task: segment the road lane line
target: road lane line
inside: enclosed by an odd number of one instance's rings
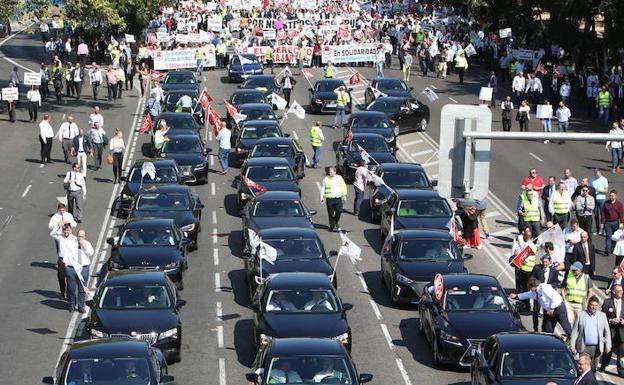
[[[218,241],[218,230],[215,228],[213,228],[212,235],[212,242],[216,244]]]
[[[380,326],[388,344],[390,349],[394,351],[395,347],[392,341],[392,337],[390,335],[386,324],[385,323],[381,323]]]
[[[219,264],[219,259],[218,248],[215,247],[213,250],[214,264],[216,266],[220,265]]]
[[[9,215],[5,220],[1,228],[0,229],[0,238],[4,232],[5,229],[9,224],[13,218],[13,215]]]
[[[421,139],[417,139],[419,140],[415,140],[407,142],[401,145],[401,147],[407,147],[413,145],[422,143],[424,141]]]
[[[458,103],[456,100],[451,97],[448,97],[452,102],[457,103]]]
[[[212,224],[215,225],[217,224],[217,215],[215,210],[213,210],[212,213]]]
[[[396,359],[396,363],[402,376],[405,383],[405,385],[412,385],[412,383],[406,370],[401,359],[397,357]]]
[[[220,292],[221,291],[220,274],[219,272],[215,272],[215,290],[216,292]]]
[[[211,167],[214,166],[214,156],[210,156],[209,159],[209,163]]]
[[[216,303],[216,320],[218,321],[222,321],[222,302],[218,301]]]
[[[499,236],[506,235],[515,231],[517,231],[517,228],[515,227],[509,227],[492,233],[490,233],[490,236]]]
[[[30,190],[32,186],[30,183],[25,189],[21,195],[21,198],[23,198],[27,195]]]
[[[436,87],[437,86],[431,85],[429,87],[435,90],[439,89]]]
[[[428,167],[436,165],[438,165],[439,161],[432,161],[425,163],[420,166],[424,167]]]
[[[216,187],[214,182],[211,182],[211,194],[213,197],[216,193]]]
[[[292,134],[294,139],[296,140],[300,140],[299,139],[297,132],[293,130]]]
[[[363,288],[366,293],[370,293],[364,278],[362,273],[358,271],[357,273],[356,273],[360,281]]]
[[[431,149],[427,149],[429,150],[418,151],[420,152],[412,153],[410,154],[411,156],[416,157],[433,153],[434,151]]]
[[[227,385],[226,381],[226,377],[225,360],[224,358],[219,358],[219,385]]]
[[[485,217],[486,218],[494,217],[496,216],[503,215],[500,212],[495,210],[496,211],[486,212]]]
[[[376,302],[371,299],[369,299],[370,302],[376,317],[377,317],[377,319],[381,321],[383,318],[383,317],[378,306]]]
[[[531,156],[540,162],[543,162],[543,160],[533,153],[531,152],[529,152],[530,157]]]
[[[217,327],[217,333],[218,347],[223,349],[224,345],[223,327],[224,326],[220,325],[218,326]]]

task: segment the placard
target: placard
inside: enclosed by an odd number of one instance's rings
[[[493,92],[493,88],[487,87],[481,87],[479,95],[479,100],[482,101],[491,101],[492,99]]]
[[[126,43],[135,43],[135,39],[134,35],[129,34],[125,34],[125,37]]]
[[[158,43],[167,42],[169,41],[169,34],[166,32],[162,32],[158,31],[160,32],[156,32],[156,39]]]
[[[366,43],[364,44],[355,44],[334,46],[332,45],[327,45],[322,47],[322,60],[324,64],[330,61],[335,64],[336,63],[372,62],[376,60],[377,47],[379,43]]]
[[[265,39],[270,40],[275,40],[276,36],[276,30],[274,29],[265,29],[267,30],[263,30],[263,35]]]
[[[170,51],[166,50],[158,50],[154,51],[154,66],[155,70],[167,70],[189,68],[196,68],[197,64],[196,60],[195,49],[182,49],[178,50],[174,50]]]
[[[207,29],[212,31],[215,32],[219,32],[222,30],[222,26],[223,22],[222,21],[222,17],[218,15],[213,15],[208,18],[207,23]]]
[[[553,117],[553,109],[552,105],[537,105],[536,116],[536,118],[541,119],[552,119]]]
[[[273,49],[273,59],[274,63],[292,63],[296,62],[296,56],[300,49],[304,49],[306,53],[306,59],[303,64],[309,65],[310,63],[313,51],[313,47],[300,47],[293,45],[276,45]],[[236,53],[243,54],[255,54],[260,62],[265,63],[266,61],[265,57],[268,47],[264,46],[255,46],[251,47],[243,47],[236,50]]]
[[[510,28],[499,29],[499,34],[500,38],[511,38],[512,36],[512,29]]]
[[[33,72],[24,72],[24,79],[23,84],[26,85],[41,85],[41,76],[39,73]]]
[[[176,41],[180,44],[188,44],[189,42],[189,35],[185,34],[177,34],[176,37]]]
[[[11,101],[18,100],[19,98],[19,89],[16,87],[9,87],[7,88],[2,88],[2,100],[7,101]]]

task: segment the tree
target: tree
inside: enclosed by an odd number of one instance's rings
[[[16,15],[20,13],[22,2],[19,0],[5,0],[0,3],[0,19],[4,19],[3,20],[12,18]]]

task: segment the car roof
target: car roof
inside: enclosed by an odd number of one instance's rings
[[[233,96],[237,94],[258,94],[263,95],[265,94],[261,91],[254,88],[241,88],[243,89],[238,89],[233,92],[232,95]]]
[[[279,122],[275,120],[269,119],[257,119],[255,120],[251,120],[243,121],[242,124],[243,127],[254,126],[258,125],[265,126],[269,125],[279,127]]]
[[[129,218],[124,227],[131,229],[142,228],[154,226],[159,227],[170,226],[174,226],[174,219],[168,218],[159,218],[137,217]]]
[[[257,58],[257,56],[255,54],[251,53],[247,53],[245,54],[241,54],[236,56],[241,56],[247,58]]]
[[[340,341],[327,338],[283,338],[281,339],[273,339],[271,346],[271,356],[278,356],[287,357],[294,356],[327,355],[341,356],[345,355],[345,350]]]
[[[316,81],[315,86],[316,84],[327,83],[334,83],[338,84],[339,83],[344,84],[344,81],[341,79],[335,79],[329,78],[331,79],[320,79]]]
[[[408,98],[407,97],[401,96],[383,96],[376,98],[375,101],[385,101],[383,100],[392,101],[404,101]]]
[[[145,193],[190,193],[190,187],[186,185],[178,184],[163,184],[161,185],[151,185],[147,187],[144,187],[138,191],[138,194]]]
[[[290,166],[290,164],[288,160],[284,158],[280,157],[264,157],[260,158],[249,158],[246,162],[248,166],[253,166],[274,165],[286,165]]]
[[[268,144],[266,143],[278,145],[279,144],[291,144],[292,140],[292,138],[288,137],[272,137],[268,138],[262,138],[257,141],[256,145],[263,144]]]
[[[351,115],[352,119],[356,117],[364,116],[369,117],[376,117],[386,119],[386,115],[382,112],[378,111],[354,111]]]
[[[352,137],[353,137],[353,140],[362,139],[378,139],[386,141],[382,135],[374,133],[354,133]]]
[[[272,106],[266,103],[246,103],[239,106],[239,110],[242,109],[269,109],[272,111],[273,111]]]
[[[76,341],[72,344],[69,351],[69,359],[110,358],[135,357],[148,357],[148,353],[149,345],[143,341],[118,339],[99,339],[95,340]]]
[[[394,77],[377,77],[372,80],[377,81],[389,81],[387,80],[393,81],[397,81],[401,82],[402,80],[398,78]]]
[[[306,289],[325,288],[329,289],[332,288],[332,284],[326,274],[320,273],[294,272],[288,272],[284,273],[280,273],[270,276],[270,283],[268,286],[272,289]]]
[[[102,284],[105,286],[120,285],[147,284],[154,284],[156,283],[165,285],[166,281],[166,273],[163,271],[153,271],[131,270],[123,270],[121,271],[110,271],[106,277]]]
[[[566,344],[557,336],[547,333],[523,332],[505,332],[496,334],[495,337],[499,342],[502,349],[506,351],[521,350],[567,350]]]
[[[413,170],[418,171],[425,172],[424,168],[420,164],[412,163],[382,163],[380,167],[384,171],[407,170]]]
[[[176,70],[172,71],[168,71],[166,75],[179,75],[183,74],[190,75],[194,76],[194,72],[193,71],[185,70]]]
[[[273,75],[261,74],[257,74],[259,75],[252,75],[248,76],[246,80],[248,80],[252,78],[266,78],[275,79],[275,76]]]
[[[174,130],[170,133],[167,133],[167,137],[170,139],[197,139],[201,140],[201,138],[197,133],[191,132],[184,132],[180,133],[177,131],[185,131],[183,130]]]
[[[272,228],[260,230],[259,234],[262,238],[267,239],[281,239],[304,238],[311,238],[320,239],[318,235],[314,229],[307,228],[291,227],[275,227],[277,228]]]
[[[416,199],[420,198],[425,199],[430,198],[428,199],[434,198],[444,200],[444,198],[439,195],[436,191],[421,189],[397,189],[396,192],[400,200],[407,199]]]
[[[453,237],[450,235],[448,230],[436,229],[402,229],[395,231],[401,239],[406,240],[426,239],[449,240],[447,241],[453,240]]]
[[[193,119],[194,119],[191,113],[183,112],[174,112],[168,111],[170,112],[163,112],[158,115],[156,119],[164,119],[174,117],[174,118],[187,117]]]
[[[161,158],[156,158],[152,159],[140,159],[136,160],[132,167],[132,168],[136,168],[141,167],[143,163],[147,162],[151,162],[153,163],[155,167],[164,166],[175,166],[176,164],[175,160],[171,159]]]
[[[443,275],[444,283],[444,287],[462,286],[471,285],[487,287],[501,286],[497,279],[492,276],[481,274],[449,274],[447,275]]]
[[[260,201],[283,200],[301,200],[301,199],[298,193],[294,191],[272,191],[270,190],[258,195],[253,200],[257,202]]]
[[[167,93],[167,97],[178,94],[183,95],[194,94],[198,94],[199,92],[198,88],[190,87],[188,88],[176,89],[172,90]]]

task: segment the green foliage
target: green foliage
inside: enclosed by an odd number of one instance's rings
[[[66,0],[65,5],[66,13],[69,17],[82,23],[86,30],[93,30],[102,34],[102,28],[106,28],[118,31],[127,31],[133,33],[137,33],[143,30],[146,26],[149,19],[157,10],[159,6],[169,4],[169,0]]]
[[[4,0],[0,2],[0,19],[7,19],[15,17],[18,14],[22,7],[22,2],[19,0]]]

